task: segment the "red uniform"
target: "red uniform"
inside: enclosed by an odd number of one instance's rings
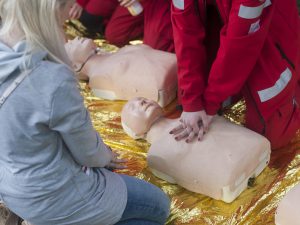
[[[165,51],[171,52],[175,51],[174,47],[173,34],[171,20],[171,0],[148,0],[145,5],[144,16],[144,40],[143,38],[144,43],[152,47],[153,48]]]
[[[126,44],[131,40],[144,37],[144,43],[152,47],[153,48],[170,52],[174,52],[174,46],[172,29],[170,7],[170,0],[148,0],[140,1],[144,9],[143,13],[137,16],[132,16],[127,9],[127,8],[120,6],[118,0],[77,0],[77,3],[81,5],[87,12],[93,15],[102,16],[105,20],[105,37],[109,42],[118,46],[122,46]]]
[[[77,3],[83,7],[85,11],[95,16],[99,16],[103,17],[104,21],[105,29],[105,36],[107,40],[112,44],[118,46],[122,46],[126,45],[130,41],[142,37],[144,29],[144,17],[143,13],[137,16],[132,16],[129,12],[127,8],[120,6],[118,0],[77,0]]]
[[[299,105],[300,101],[299,66],[299,57],[300,37],[298,10],[295,1],[273,0],[173,0],[172,9],[172,18],[175,46],[178,62],[179,97],[185,111],[197,111],[205,109],[208,114],[215,114],[225,100],[241,92],[245,98],[247,107],[246,118],[246,126],[266,136],[271,142],[274,149],[287,143],[300,126],[300,114]],[[216,40],[219,40],[217,51],[215,51]]]

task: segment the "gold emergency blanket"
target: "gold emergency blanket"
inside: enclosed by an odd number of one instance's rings
[[[270,164],[255,181],[254,185],[243,192],[236,200],[229,204],[206,197],[204,195],[192,193],[177,185],[171,184],[157,178],[147,169],[146,156],[149,145],[146,141],[135,141],[124,133],[120,123],[120,112],[125,102],[121,101],[111,101],[101,100],[92,96],[86,83],[81,82],[81,87],[84,97],[86,105],[91,114],[92,120],[96,130],[100,132],[105,142],[115,151],[120,153],[121,157],[129,159],[128,169],[117,172],[136,176],[151,182],[160,187],[169,195],[172,201],[171,214],[167,224],[181,225],[182,224],[196,225],[247,224],[260,225],[274,224],[274,214],[278,203],[289,189],[299,182],[300,178],[300,131],[290,145],[277,151],[273,151]],[[229,110],[226,111],[226,117],[235,122],[240,123],[243,119],[243,112],[245,108],[243,102],[240,102]],[[164,110],[171,115],[175,108],[175,102],[174,102]]]
[[[132,175],[148,181],[158,186],[170,196],[172,202],[171,207],[171,214],[167,224],[181,225],[185,224],[194,225],[234,225],[238,224],[257,225],[271,225],[275,224],[274,219],[275,211],[278,204],[288,190],[298,183],[300,179],[300,130],[290,144],[284,148],[272,152],[271,161],[269,165],[254,182],[253,186],[244,191],[236,200],[229,204],[206,197],[204,195],[192,193],[177,185],[170,184],[154,176],[147,167],[146,156],[149,145],[146,141],[135,141],[124,133],[120,123],[120,113],[125,101],[110,101],[102,100],[93,96],[85,82],[80,82],[81,92],[84,97],[85,103],[91,115],[93,123],[96,129],[101,135],[105,142],[115,151],[120,153],[121,157],[129,159],[127,164],[128,169],[116,172]],[[245,107],[244,102],[239,102],[233,107],[225,112],[225,116],[236,123],[243,123],[243,118]],[[175,108],[176,102],[174,102],[164,110],[169,115],[176,115]]]

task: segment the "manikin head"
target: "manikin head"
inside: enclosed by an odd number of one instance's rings
[[[162,116],[163,114],[162,108],[154,101],[146,99],[147,98],[138,97],[128,101],[124,106],[121,115],[121,119],[123,128],[128,135],[135,139],[144,138],[146,134],[149,130],[154,122]]]
[[[71,40],[70,40],[65,44],[65,48],[69,58],[75,68],[75,70],[77,66],[81,66],[89,57],[92,54],[94,54],[97,48],[96,44],[91,39],[76,37],[75,39]]]

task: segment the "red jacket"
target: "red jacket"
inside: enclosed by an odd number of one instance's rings
[[[89,1],[90,0],[76,0],[77,3],[84,8]]]
[[[222,27],[218,32],[220,40],[218,51],[212,66],[209,66],[207,55],[210,51],[212,38],[206,38],[209,23],[214,27],[211,23],[211,18],[207,9],[209,2],[205,0],[173,0],[172,9],[172,18],[175,46],[178,62],[179,97],[185,111],[198,111],[204,108],[208,114],[215,114],[224,100],[240,92],[250,92],[253,99],[262,115],[266,120],[279,106],[288,101],[292,102],[295,90],[295,86],[298,79],[296,72],[299,68],[298,57],[300,44],[299,39],[299,19],[296,1],[276,0],[213,0],[222,21]]]

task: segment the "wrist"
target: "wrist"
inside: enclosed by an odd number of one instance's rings
[[[195,104],[183,104],[182,107],[183,107],[183,111],[186,112],[195,112],[200,111],[204,109],[202,105],[203,104],[197,104],[199,105]]]
[[[220,105],[218,104],[210,104],[206,103],[205,106],[205,110],[207,114],[208,115],[212,116],[216,114],[217,114],[218,109],[219,111]]]

